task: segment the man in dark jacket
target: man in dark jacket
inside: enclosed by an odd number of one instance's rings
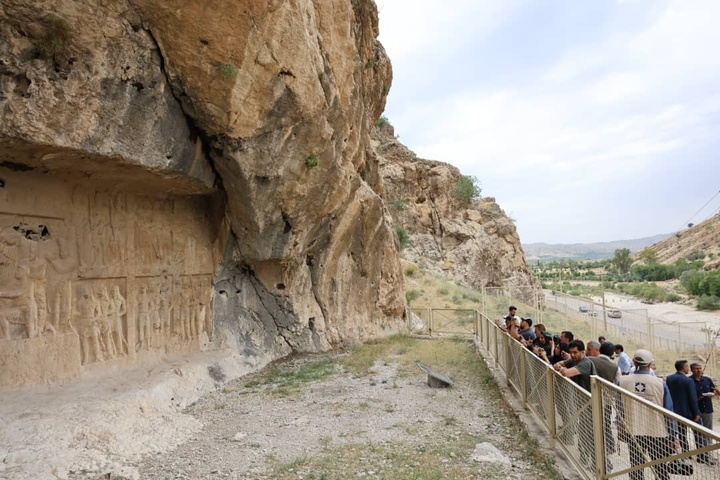
[[[666,383],[670,392],[673,402],[674,412],[679,415],[696,423],[700,423],[700,414],[695,387],[692,379],[687,376],[690,371],[689,365],[687,360],[676,360],[675,365],[676,373],[669,375],[666,379]],[[679,433],[680,443],[683,451],[690,451],[688,440],[687,428],[681,423]]]

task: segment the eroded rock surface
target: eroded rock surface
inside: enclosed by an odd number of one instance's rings
[[[392,127],[386,124],[373,130],[373,144],[381,159],[381,172],[385,189],[385,198],[395,224],[407,231],[410,241],[404,252],[405,257],[439,274],[479,289],[486,288],[534,301],[534,291],[540,287],[530,273],[515,225],[491,196],[465,204],[455,194],[456,183],[461,174],[458,169],[446,163],[421,159],[395,139]]]
[[[259,365],[293,352],[321,351],[402,330],[404,309],[403,286],[394,236],[382,201],[378,162],[369,149],[368,128],[383,109],[392,71],[378,37],[377,11],[373,1],[282,2],[276,1],[160,2],[146,0],[104,1],[47,1],[7,0],[0,7],[0,215],[3,291],[0,300],[0,386],[63,380],[98,366],[155,361],[156,355],[228,348],[259,360]],[[41,360],[43,350],[54,354]]]

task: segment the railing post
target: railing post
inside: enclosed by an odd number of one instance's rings
[[[555,444],[557,432],[556,422],[555,405],[554,378],[553,379],[554,372],[552,368],[546,368],[547,398],[547,414],[550,443],[550,448],[555,449]]]
[[[606,464],[604,442],[605,437],[603,411],[603,386],[596,376],[591,376],[591,396],[592,420],[593,426],[592,430],[593,434],[593,445],[595,452],[595,478],[599,480],[604,479],[606,474]]]
[[[498,346],[499,341],[498,336],[499,332],[499,328],[492,328],[492,330],[494,338],[494,355],[496,363],[497,365],[500,361],[499,356],[499,344]]]
[[[486,287],[483,286],[481,290],[481,303],[482,311],[486,316],[487,314],[486,301],[485,295],[486,297]]]
[[[521,348],[520,360],[520,370],[521,392],[524,407],[527,408],[528,393],[527,390],[527,379],[526,362],[527,348]]]
[[[509,335],[501,334],[501,341],[503,342],[503,346],[505,354],[504,364],[504,368],[506,375],[507,386],[511,386],[510,377],[510,373],[509,369],[511,362],[510,360],[511,354],[509,346],[509,342],[510,338]]]

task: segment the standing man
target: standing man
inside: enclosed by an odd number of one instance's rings
[[[598,376],[618,386],[621,374],[619,367],[612,361],[611,356],[615,350],[612,342],[606,341],[600,345],[591,345],[593,344],[597,344],[597,342],[592,341],[588,343],[587,354],[590,360],[594,365]]]
[[[712,397],[720,395],[720,390],[716,387],[711,378],[703,375],[703,367],[698,363],[692,363],[690,367],[696,391],[696,396],[698,399],[698,404],[702,425],[711,430],[713,429],[713,412]],[[698,455],[698,462],[712,465],[716,465],[716,460],[710,458],[706,452],[705,454]],[[696,442],[700,447],[708,445],[709,439],[701,435],[696,435]]]
[[[629,375],[632,367],[632,364],[629,356],[624,352],[624,347],[620,344],[615,344],[615,353],[617,357],[617,363],[622,375]]]
[[[619,421],[618,428],[629,436],[628,443],[631,465],[635,466],[642,465],[644,461],[643,450],[650,460],[662,458],[672,454],[672,440],[675,436],[673,431],[669,437],[665,420],[662,414],[645,406],[629,396],[624,396],[620,404]],[[633,359],[636,369],[632,374],[621,376],[619,385],[626,390],[648,401],[672,411],[673,407],[672,399],[667,386],[662,380],[650,374],[650,366],[654,361],[652,353],[647,350],[641,349],[634,354]],[[670,480],[666,465],[661,463],[654,466],[655,473],[658,480]],[[644,480],[643,470],[636,470],[629,474],[630,480]]]
[[[687,375],[690,370],[687,360],[677,360],[675,363],[676,372],[666,378],[666,383],[672,398],[675,413],[696,423],[700,423],[700,412],[698,406],[696,390],[694,383]],[[686,452],[690,450],[687,433],[687,426],[679,425],[679,437],[682,450]],[[698,442],[696,435],[696,443]]]
[[[517,310],[515,306],[510,306],[509,309],[509,313],[504,318],[505,321],[512,320],[519,326],[520,326],[520,317],[517,316],[516,313]]]
[[[570,359],[555,364],[553,368],[563,376],[568,378],[588,392],[590,392],[590,376],[597,374],[594,365],[585,355],[585,346],[581,339],[570,341],[569,348]],[[594,466],[595,458],[594,445],[583,436],[578,436],[578,444],[581,460],[590,466]],[[592,432],[592,419],[590,411],[586,409],[584,413],[579,417],[579,426],[581,432]],[[580,410],[583,404],[572,405],[572,400],[569,406],[569,412],[575,412]],[[570,398],[580,398],[576,394]],[[560,411],[561,417],[564,412]]]
[[[526,346],[531,344],[537,338],[532,328],[532,323],[533,323],[532,319],[528,317],[528,318],[521,318],[520,330],[519,332],[523,339],[526,343]]]
[[[611,357],[615,351],[612,342],[605,341],[601,345],[597,342],[592,341],[588,343],[587,351],[589,359],[594,365],[598,376],[611,383],[618,385],[621,376],[619,367],[612,361]],[[615,453],[616,449],[615,439],[612,433],[611,425],[612,411],[612,406],[610,402],[603,401],[603,410],[604,434],[605,444],[609,453]],[[608,460],[606,470],[609,471],[611,466]]]
[[[572,340],[569,344],[570,359],[556,364],[552,367],[563,376],[569,378],[579,386],[590,392],[590,375],[597,375],[593,363],[585,356],[585,346],[582,340]]]
[[[592,340],[587,343],[586,348],[586,356],[589,357],[599,357],[600,353],[600,348],[601,344],[597,341]]]

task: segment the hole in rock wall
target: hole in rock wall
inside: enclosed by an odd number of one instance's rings
[[[139,178],[135,189],[119,190],[117,183],[103,182],[79,172],[48,175],[20,163],[6,161],[0,164],[1,191],[0,216],[0,366],[0,386],[51,382],[71,379],[86,368],[105,369],[155,362],[159,354],[199,352],[213,337],[212,282],[219,261],[214,257],[217,228],[209,224],[213,203],[208,195],[173,195],[156,193],[172,191],[171,185],[163,186],[157,178]]]

